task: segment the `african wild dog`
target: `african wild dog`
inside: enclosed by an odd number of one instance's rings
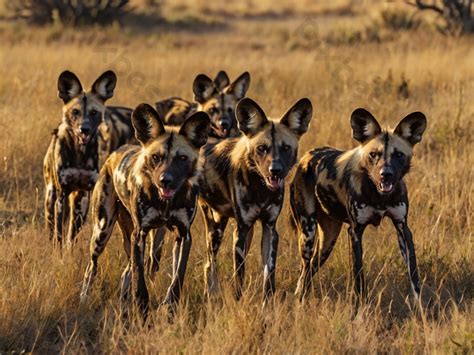
[[[238,101],[243,98],[248,90],[250,83],[250,74],[246,71],[238,77],[234,82],[230,83],[229,77],[224,71],[220,71],[214,80],[203,74],[199,74],[194,80],[193,85],[194,98],[195,102],[191,103],[183,99],[176,97],[170,98],[156,103],[157,109],[164,119],[166,124],[177,125],[181,124],[187,116],[197,111],[203,111],[207,113],[211,120],[211,132],[210,136],[219,139],[238,136],[240,134],[235,117],[235,107]]]
[[[46,225],[50,232],[50,238],[55,240],[61,246],[63,239],[63,227],[68,219],[68,227],[66,236],[68,245],[72,242],[83,224],[86,216],[89,202],[89,192],[93,187],[97,179],[99,167],[98,150],[98,127],[102,123],[105,109],[105,101],[113,96],[116,83],[116,75],[111,71],[105,72],[95,81],[90,90],[84,91],[80,82],[76,75],[69,71],[65,71],[59,76],[58,83],[59,96],[63,101],[63,119],[57,130],[53,131],[53,136],[45,157],[43,166],[45,186],[45,213]]]
[[[104,163],[107,157],[114,151],[121,146],[126,144],[135,143],[134,132],[131,121],[132,109],[124,107],[110,106],[106,106],[104,117],[104,122],[99,127],[99,154],[100,166]]]
[[[353,251],[353,270],[355,281],[355,291],[358,296],[365,295],[365,284],[362,265],[362,236],[367,224],[378,226],[385,215],[391,219],[398,233],[398,240],[402,255],[407,266],[413,292],[418,298],[420,290],[414,246],[411,233],[407,223],[408,207],[408,194],[403,178],[409,171],[414,145],[419,142],[426,127],[426,118],[421,112],[414,112],[405,117],[394,130],[382,129],[374,117],[366,110],[358,108],[351,115],[352,137],[362,144],[350,151],[342,151],[328,147],[315,149],[307,153],[301,160],[290,188],[290,200],[292,213],[299,231],[299,246],[302,262],[301,272],[296,292],[301,300],[309,290],[312,277],[328,258],[336,242],[343,223],[347,223]],[[319,238],[315,241],[317,226]]]
[[[177,231],[173,254],[173,272],[172,281],[166,296],[165,303],[173,305],[178,301],[183,284],[191,243],[190,228],[194,218],[197,206],[198,188],[197,180],[201,170],[199,155],[200,147],[206,143],[210,127],[209,119],[206,113],[198,112],[189,117],[180,127],[165,127],[156,111],[148,104],[141,104],[133,112],[132,121],[140,146],[124,146],[112,154],[101,169],[99,179],[93,192],[92,205],[93,232],[91,242],[91,259],[85,273],[81,296],[83,301],[88,293],[97,271],[97,260],[103,251],[117,221],[123,236],[125,250],[129,257],[129,262],[122,276],[121,300],[127,300],[131,282],[133,293],[142,311],[146,313],[148,302],[148,294],[144,276],[144,253],[147,233],[151,230],[164,227]]]
[[[279,121],[269,120],[262,109],[252,99],[244,98],[237,104],[236,115],[240,130],[244,133],[241,137],[225,139],[205,146],[202,153],[205,159],[203,173],[200,183],[200,204],[205,218],[207,246],[207,262],[205,268],[205,275],[208,296],[212,296],[218,290],[217,267],[216,258],[228,220],[233,217],[238,225],[234,233],[234,262],[235,292],[237,300],[241,296],[244,279],[245,260],[251,243],[254,225],[257,220],[261,222],[263,231],[261,247],[264,277],[264,290],[265,300],[275,292],[275,271],[279,236],[276,230],[276,222],[281,210],[284,198],[284,180],[297,159],[298,143],[299,137],[307,131],[312,114],[312,103],[307,99],[301,99],[285,113]]]

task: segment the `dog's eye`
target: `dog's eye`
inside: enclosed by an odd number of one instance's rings
[[[185,155],[180,155],[179,158],[181,161],[185,161],[189,158]]]
[[[72,114],[75,116],[78,116],[80,113],[79,109],[76,109],[76,108],[72,110]]]
[[[290,148],[290,146],[286,144],[282,144],[284,145],[282,147],[283,151],[288,151]]]
[[[215,107],[211,107],[209,110],[209,114],[214,115],[218,113],[218,109]]]
[[[162,159],[160,155],[156,154],[153,154],[152,157],[154,163],[156,164],[160,163]]]
[[[403,152],[401,152],[397,151],[396,154],[397,157],[400,158],[404,157],[405,156]]]
[[[95,110],[91,110],[90,113],[91,116],[96,116],[98,112]]]
[[[230,115],[233,111],[233,108],[231,107],[230,106],[227,110],[227,111]]]
[[[267,149],[268,148],[264,145],[261,145],[257,147],[258,152],[261,153],[265,153]]]
[[[377,152],[370,152],[369,154],[370,158],[374,159],[377,158],[378,154]]]

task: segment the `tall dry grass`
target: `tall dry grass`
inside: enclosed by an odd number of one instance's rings
[[[0,229],[0,351],[67,352],[187,352],[196,353],[267,352],[271,353],[382,352],[472,353],[474,341],[473,186],[474,52],[472,39],[451,39],[421,32],[398,34],[389,41],[341,45],[324,44],[316,34],[334,32],[333,23],[346,22],[358,26],[363,19],[342,17],[330,22],[325,16],[309,19],[296,15],[262,21],[235,18],[225,30],[165,32],[160,34],[129,34],[118,29],[69,31],[54,29],[2,29],[0,44]],[[410,217],[423,285],[423,311],[413,309],[408,280],[392,226],[386,220],[379,229],[369,228],[364,239],[364,260],[370,294],[368,303],[355,315],[351,303],[350,253],[345,230],[341,234],[333,255],[315,279],[314,292],[306,304],[300,306],[293,296],[299,269],[296,234],[288,227],[286,206],[278,223],[281,238],[277,270],[278,291],[273,306],[262,311],[259,238],[255,238],[248,260],[247,289],[240,303],[232,299],[231,231],[235,225],[230,225],[219,256],[220,278],[223,284],[223,301],[210,305],[203,296],[204,231],[200,215],[193,226],[193,243],[184,292],[177,317],[171,325],[157,307],[170,280],[171,254],[168,242],[158,278],[149,284],[153,306],[149,323],[143,326],[135,317],[128,327],[119,322],[118,284],[125,261],[118,233],[114,235],[100,261],[99,273],[89,304],[80,307],[78,298],[80,284],[87,261],[90,225],[85,228],[73,253],[54,251],[42,228],[42,159],[49,141],[50,132],[60,121],[61,104],[56,95],[56,78],[65,68],[75,71],[87,86],[105,69],[117,70],[119,80],[116,95],[110,103],[131,106],[176,94],[191,99],[191,81],[198,72],[213,74],[225,68],[233,78],[246,69],[253,75],[249,96],[257,100],[270,115],[278,116],[300,97],[308,96],[316,108],[310,131],[301,141],[301,153],[315,146],[330,145],[346,149],[355,145],[350,138],[349,115],[355,107],[366,107],[385,124],[393,126],[406,114],[417,109],[427,114],[429,126],[421,144],[417,145],[413,169],[407,179],[410,192]],[[408,80],[409,98],[403,99],[396,94],[403,75]]]

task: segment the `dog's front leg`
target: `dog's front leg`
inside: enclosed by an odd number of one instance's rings
[[[184,281],[187,264],[192,243],[192,237],[188,226],[181,225],[176,229],[178,229],[173,250],[173,272],[172,281],[168,289],[164,303],[171,306],[173,310],[179,300]]]
[[[264,291],[264,302],[267,302],[273,295],[275,291],[275,275],[277,256],[279,237],[275,227],[275,222],[271,223],[262,223],[263,232],[262,241],[262,246],[261,248],[264,277],[263,289]]]
[[[245,275],[245,259],[246,239],[251,227],[241,221],[237,221],[237,229],[234,234],[234,243],[233,247],[234,255],[234,268],[235,296],[238,301],[241,297]]]
[[[151,232],[153,235],[151,241],[148,261],[147,268],[148,276],[153,279],[157,271],[158,271],[162,253],[162,248],[164,243],[164,239],[166,232],[166,230],[163,226]]]
[[[132,282],[132,291],[136,302],[144,318],[146,318],[148,310],[148,305],[149,297],[146,285],[144,270],[144,260],[146,237],[149,231],[143,229],[139,226],[135,226],[131,240],[131,260]]]
[[[55,228],[54,231],[54,236],[53,238],[55,242],[60,247],[62,246],[63,234],[63,225],[68,213],[68,197],[69,193],[62,189],[58,194],[55,204],[54,219]]]
[[[399,247],[406,265],[408,269],[408,273],[410,278],[412,290],[416,299],[418,300],[420,295],[420,284],[419,277],[417,269],[417,264],[414,244],[411,232],[406,221],[400,222],[393,221],[395,227],[397,231]]]
[[[354,287],[357,297],[357,301],[359,301],[361,297],[365,297],[366,292],[366,288],[364,275],[363,268],[363,259],[362,238],[366,225],[356,223],[352,223],[348,230],[351,240],[352,249],[353,255],[353,263]]]

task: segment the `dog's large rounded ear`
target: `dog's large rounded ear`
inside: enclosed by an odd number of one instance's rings
[[[427,125],[427,120],[424,114],[420,112],[413,112],[408,115],[402,119],[393,132],[406,140],[413,146],[421,141],[422,137]]]
[[[209,117],[206,112],[199,111],[188,117],[179,130],[179,134],[183,135],[197,148],[199,148],[206,144],[210,130],[210,121]]]
[[[79,95],[83,90],[82,86],[79,79],[75,74],[70,71],[63,71],[60,75],[58,79],[58,97],[62,99],[65,104],[69,102],[73,98]]]
[[[135,130],[135,135],[138,141],[144,146],[161,135],[161,134],[165,133],[165,129],[161,119],[158,114],[153,107],[145,103],[142,103],[136,107],[132,114],[132,123]]]
[[[199,74],[195,79],[193,83],[193,90],[195,97],[194,96],[195,101],[199,103],[203,103],[210,99],[214,94],[216,90],[216,87],[212,79],[210,79],[207,75],[203,74]]]
[[[109,99],[113,96],[115,87],[116,87],[117,79],[116,74],[110,70],[105,72],[96,80],[92,86],[91,92],[99,96],[100,99],[104,102]]]
[[[351,119],[350,119],[352,130],[352,137],[359,142],[363,143],[373,138],[377,135],[382,132],[380,125],[371,113],[366,110],[362,108],[358,108],[352,112]]]
[[[260,106],[256,102],[249,98],[243,98],[237,103],[236,107],[235,112],[238,123],[239,129],[246,135],[250,137],[254,135],[260,131],[268,122],[268,120],[264,112]]]
[[[227,93],[231,93],[238,99],[245,97],[250,85],[250,81],[251,81],[249,72],[245,71],[247,72],[242,73],[234,82],[232,82],[226,91]]]
[[[220,71],[219,71],[214,80],[215,85],[218,90],[222,90],[230,84],[230,80],[226,72],[222,70]]]
[[[313,109],[311,101],[307,98],[302,98],[293,105],[283,116],[280,121],[280,123],[286,126],[295,132],[299,137],[304,134],[308,130],[311,119],[313,113]]]

